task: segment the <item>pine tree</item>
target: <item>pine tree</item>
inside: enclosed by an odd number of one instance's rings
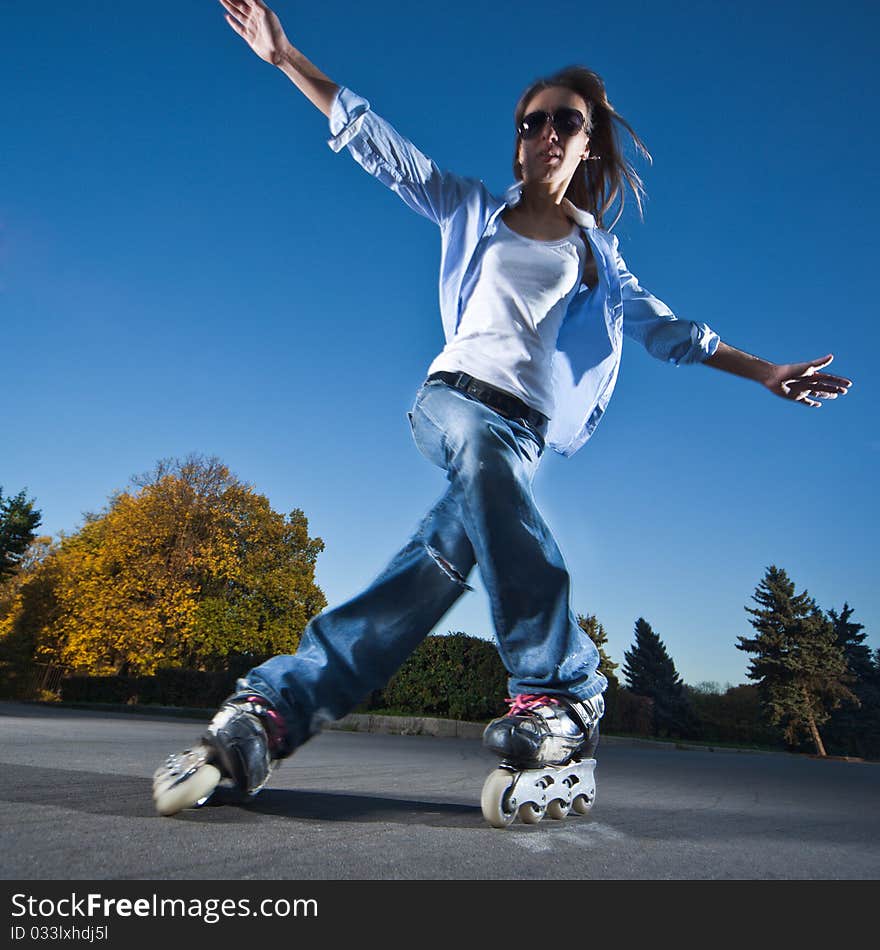
[[[829,747],[841,754],[859,756],[869,758],[880,757],[880,689],[870,648],[865,645],[866,635],[863,624],[850,621],[854,610],[845,602],[839,615],[833,608],[828,611],[835,633],[838,645],[842,648],[849,669],[853,676],[851,687],[858,701],[857,705],[844,703],[832,713],[826,732]]]
[[[607,654],[604,648],[609,640],[603,626],[594,614],[585,615],[577,614],[577,625],[591,638],[599,653],[600,660],[598,670],[608,681],[613,690],[619,685],[615,671],[619,665],[613,662]]]
[[[870,648],[864,645],[867,638],[863,624],[850,622],[854,609],[845,601],[839,616],[833,607],[827,612],[833,625],[837,642],[842,649],[850,671],[858,678],[869,678],[873,670],[873,666]]]
[[[681,736],[690,733],[695,726],[695,717],[680,677],[662,641],[644,618],[639,618],[635,625],[635,642],[633,648],[624,653],[625,662],[622,670],[630,690],[635,694],[650,697],[654,704],[654,733]]]
[[[0,488],[0,582],[15,572],[21,560],[35,536],[35,529],[41,524],[41,511],[34,509],[34,499],[27,499],[24,490],[4,500],[1,486]]]
[[[805,591],[795,595],[795,586],[784,570],[771,565],[753,595],[757,608],[745,607],[754,619],[749,621],[758,634],[754,637],[739,637],[737,648],[756,655],[750,662],[748,676],[759,684],[764,705],[772,723],[784,726],[785,738],[792,744],[805,732],[812,738],[819,756],[827,755],[818,727],[829,720],[830,712],[844,700],[857,701],[845,684],[851,680],[843,650],[838,642],[834,626]]]

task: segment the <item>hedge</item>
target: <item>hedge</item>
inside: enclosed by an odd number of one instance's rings
[[[366,705],[367,709],[388,708],[402,713],[472,721],[487,720],[504,712],[503,698],[507,695],[507,673],[493,644],[484,640],[461,633],[451,633],[446,636],[429,636],[403,664],[384,689],[372,695]]]
[[[384,689],[372,693],[358,708],[363,711],[386,709],[403,714],[483,722],[505,713],[508,675],[493,643],[460,632],[428,637],[403,664]],[[69,676],[61,681],[61,701],[191,707],[215,709],[234,691],[237,677],[246,671],[247,664],[237,663],[235,671],[211,672],[177,669],[161,669],[153,676]],[[605,695],[606,711],[601,728],[605,731],[647,736],[651,734],[652,702],[612,683]]]

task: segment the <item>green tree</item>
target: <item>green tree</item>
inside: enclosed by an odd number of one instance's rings
[[[855,610],[845,601],[839,616],[833,607],[827,612],[832,622],[837,643],[843,650],[845,659],[850,670],[857,678],[869,678],[874,670],[870,648],[864,644],[868,634],[864,632],[864,624],[849,621]]]
[[[818,756],[827,755],[818,727],[828,721],[831,711],[843,701],[858,702],[845,683],[853,680],[847,666],[843,648],[838,642],[833,623],[825,616],[805,590],[795,595],[795,586],[783,569],[770,565],[753,596],[758,608],[745,607],[753,618],[750,622],[757,634],[753,637],[738,637],[737,649],[756,655],[750,661],[748,676],[759,684],[763,703],[772,723],[783,726],[786,739],[793,744],[805,733],[813,740]]]
[[[34,499],[28,499],[24,490],[13,496],[4,499],[2,488],[0,486],[0,583],[15,572],[29,546],[36,536],[35,531],[41,523],[41,512],[34,508]]]
[[[685,687],[663,642],[644,618],[638,618],[635,627],[635,641],[633,647],[624,654],[625,662],[622,669],[630,691],[638,695],[650,697],[654,705],[654,735],[682,736],[692,733],[695,727],[693,711],[685,691]]]
[[[597,648],[600,660],[598,671],[606,677],[613,690],[620,686],[615,672],[619,665],[613,662],[607,654],[605,648],[608,638],[603,626],[597,619],[596,615],[592,614],[585,615],[577,614],[577,625],[589,636]]]
[[[849,669],[853,677],[851,688],[859,704],[843,703],[833,712],[825,731],[827,746],[836,753],[871,758],[880,758],[880,684],[870,648],[864,643],[867,637],[863,624],[852,621],[853,608],[845,602],[839,614],[832,608],[828,612],[835,634],[838,646],[842,649]]]

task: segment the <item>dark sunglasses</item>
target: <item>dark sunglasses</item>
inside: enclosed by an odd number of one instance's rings
[[[578,133],[586,124],[585,116],[578,110],[568,107],[562,107],[552,114],[542,111],[535,111],[525,116],[521,121],[518,128],[519,135],[526,140],[535,138],[540,134],[548,120],[552,123],[553,127],[559,135],[569,137]]]

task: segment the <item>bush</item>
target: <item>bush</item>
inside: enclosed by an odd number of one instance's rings
[[[606,711],[600,724],[600,732],[621,733],[629,735],[646,736],[653,736],[654,708],[653,699],[638,695],[610,680],[605,696]]]
[[[493,643],[461,633],[428,637],[401,667],[384,689],[374,692],[359,710],[389,709],[400,714],[429,716],[479,722],[491,719],[505,712],[503,700],[508,694],[508,675]],[[180,669],[161,669],[153,676],[70,676],[61,681],[61,699],[67,702],[82,702],[216,708],[234,690],[236,679],[254,665],[255,656],[237,657],[231,670],[224,672],[209,672]],[[649,698],[637,696],[611,682],[605,695],[606,711],[602,724],[603,731],[649,736],[652,730],[653,704]]]
[[[507,694],[507,673],[493,644],[484,640],[461,633],[428,637],[405,662],[384,689],[372,695],[366,708],[390,708],[402,713],[472,721],[487,721],[503,712],[503,699]]]
[[[688,693],[696,713],[699,725],[696,738],[706,741],[713,741],[781,747],[783,743],[780,729],[768,723],[762,708],[757,685],[744,684],[728,688],[724,693],[706,690],[698,687],[688,687]]]
[[[61,700],[67,702],[80,702],[154,705],[205,708],[216,708],[235,689],[236,674],[232,672],[207,672],[177,669],[161,669],[153,676],[70,676],[61,682]]]

